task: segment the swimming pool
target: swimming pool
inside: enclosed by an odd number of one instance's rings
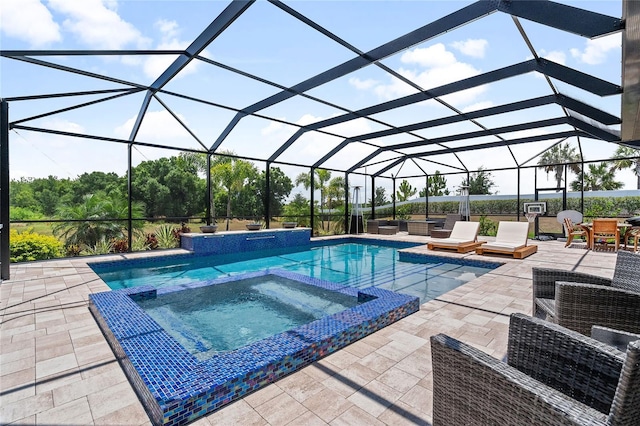
[[[348,287],[361,288],[373,286],[418,297],[422,303],[435,298],[501,265],[501,263],[405,253],[400,256],[398,251],[420,244],[391,241],[344,238],[334,240],[313,242],[311,248],[306,250],[297,249],[291,250],[284,249],[210,256],[180,255],[148,259],[95,263],[90,265],[111,289],[131,288],[143,285],[151,285],[157,288],[185,285],[250,272],[262,271],[275,268],[337,283]]]

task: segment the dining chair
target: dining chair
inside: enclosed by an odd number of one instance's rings
[[[608,218],[604,219],[593,219],[592,228],[590,234],[590,247],[594,251],[596,242],[608,246],[612,239],[615,247],[615,251],[617,252],[619,248],[620,236],[617,219],[613,218]]]
[[[633,245],[633,251],[634,253],[638,251],[640,243],[640,226],[633,226],[626,230],[623,240],[624,240],[624,248],[627,249],[627,243],[632,241]]]
[[[566,229],[567,236],[567,240],[565,246],[565,248],[569,246],[574,238],[579,237],[581,238],[584,237],[586,242],[588,239],[588,234],[587,230],[581,227],[574,224],[571,218],[565,216],[564,220],[564,224]]]

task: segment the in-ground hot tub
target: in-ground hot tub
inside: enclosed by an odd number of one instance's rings
[[[311,363],[418,310],[419,298],[376,288],[357,289],[281,270],[270,270],[224,278],[185,286],[160,289],[144,286],[90,295],[90,309],[105,335],[154,424],[178,425],[187,423],[197,418]],[[144,305],[163,306],[165,297],[175,317],[184,312],[187,317],[204,305],[200,300],[186,308],[180,306],[182,299],[204,298],[210,289],[206,287],[238,284],[238,289],[275,280],[286,282],[288,287],[283,291],[266,291],[279,294],[278,299],[286,298],[308,286],[311,296],[304,311],[314,311],[318,306],[317,299],[329,292],[327,305],[334,304],[328,311],[316,313],[322,317],[303,324],[232,350],[210,348],[210,340],[202,338],[200,331],[207,325],[198,324],[194,327],[184,320],[172,330],[171,323],[176,319],[160,314],[160,322],[169,322],[162,326],[143,309]],[[214,328],[224,328],[225,324],[214,323],[207,326]]]

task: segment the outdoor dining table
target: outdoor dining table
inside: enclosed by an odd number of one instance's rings
[[[586,243],[588,249],[591,249],[591,242],[592,222],[585,222],[577,225],[587,232],[587,239]],[[627,228],[631,228],[632,225],[628,224],[629,223],[618,222],[617,226],[620,231],[620,236],[622,242],[626,236]]]

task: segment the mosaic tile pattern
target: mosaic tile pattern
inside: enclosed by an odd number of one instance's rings
[[[90,295],[90,308],[122,365],[154,424],[173,425],[185,424],[201,416],[283,377],[420,309],[418,298],[376,288],[357,289],[285,271],[271,270],[225,278],[191,286],[213,285],[265,275],[275,275],[356,297],[361,303],[353,308],[320,319],[288,331],[254,343],[238,350],[222,353],[204,361],[198,361],[173,339],[138,306],[133,299],[155,297],[153,288],[145,287],[99,293]],[[184,289],[158,289],[160,294]]]
[[[495,262],[475,259],[471,259],[452,257],[445,257],[422,253],[410,252],[399,252],[399,261],[404,262],[427,264],[425,263],[447,263],[468,266],[473,266],[485,268],[490,268],[494,269],[503,265],[504,265],[504,262]]]
[[[237,253],[286,247],[310,246],[311,228],[297,228],[295,229],[268,229],[256,231],[242,232],[223,232],[212,234],[189,233],[181,235],[181,248],[191,251],[198,254],[214,254]]]

